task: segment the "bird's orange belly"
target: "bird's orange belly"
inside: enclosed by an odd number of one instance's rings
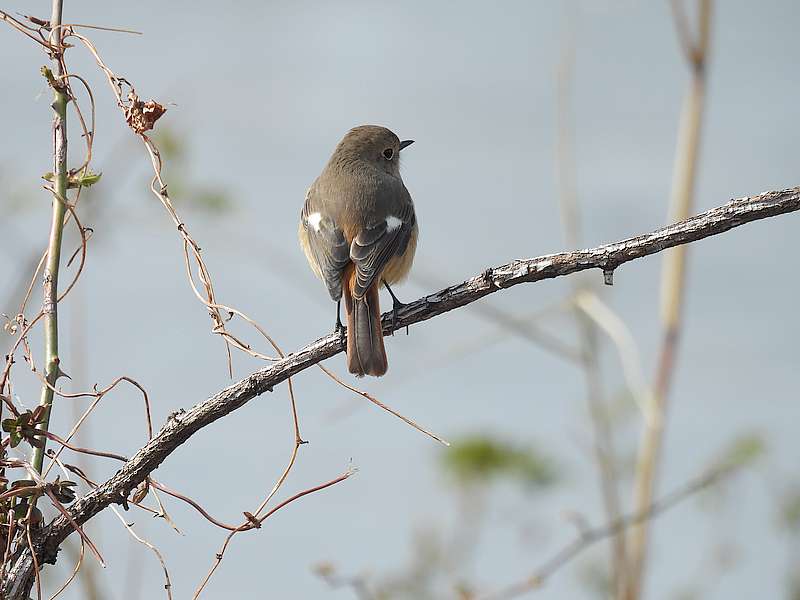
[[[382,279],[388,283],[393,284],[403,280],[408,274],[413,263],[417,242],[418,229],[414,227],[405,252],[403,255],[396,255],[389,260],[382,274]]]

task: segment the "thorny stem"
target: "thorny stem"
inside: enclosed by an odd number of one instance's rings
[[[68,177],[67,168],[67,110],[68,96],[65,88],[60,81],[64,74],[60,59],[63,50],[61,25],[63,0],[53,0],[51,20],[51,44],[54,49],[52,56],[56,77],[55,84],[51,84],[53,91],[53,136],[54,178],[53,182],[55,191],[52,202],[52,218],[45,269],[43,278],[44,294],[45,375],[47,384],[43,386],[40,403],[45,409],[42,422],[38,427],[44,431],[48,429],[54,393],[53,389],[57,380],[62,373],[60,368],[58,350],[58,320],[57,316],[58,282],[63,229],[66,207]],[[34,449],[32,456],[32,466],[40,473],[42,469],[45,447],[43,442],[42,447]]]

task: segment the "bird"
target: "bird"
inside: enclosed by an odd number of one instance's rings
[[[312,271],[324,283],[331,298],[337,305],[335,332],[343,333],[340,311],[343,298],[346,316],[346,346],[348,371],[358,377],[384,375],[389,368],[383,338],[378,288],[384,284],[393,301],[393,320],[402,304],[389,286],[403,280],[411,269],[417,244],[418,226],[413,201],[400,175],[400,153],[414,141],[402,140],[388,128],[375,125],[362,125],[350,129],[339,142],[323,170],[307,191],[298,229],[299,240]]]

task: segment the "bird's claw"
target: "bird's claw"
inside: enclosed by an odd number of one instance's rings
[[[336,321],[333,333],[339,336],[340,340],[344,344],[346,341],[346,330],[341,320],[340,311],[340,300],[337,304],[337,312]]]
[[[395,331],[397,327],[397,316],[398,310],[404,306],[404,305],[398,302],[394,302],[392,310],[392,328],[391,333],[393,336]]]
[[[392,323],[391,334],[394,335],[394,332],[397,328],[398,314],[399,310],[406,306],[406,304],[401,302],[395,295],[388,284],[384,281],[384,285],[389,293],[391,297],[393,302],[392,313]],[[408,325],[406,328],[407,335],[408,333]]]

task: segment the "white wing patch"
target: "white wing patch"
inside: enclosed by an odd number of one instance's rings
[[[404,222],[396,216],[391,215],[386,218],[387,232],[391,233],[400,227]]]
[[[322,217],[321,213],[316,212],[309,215],[306,220],[307,224],[313,228],[315,232],[320,232],[320,224]]]

